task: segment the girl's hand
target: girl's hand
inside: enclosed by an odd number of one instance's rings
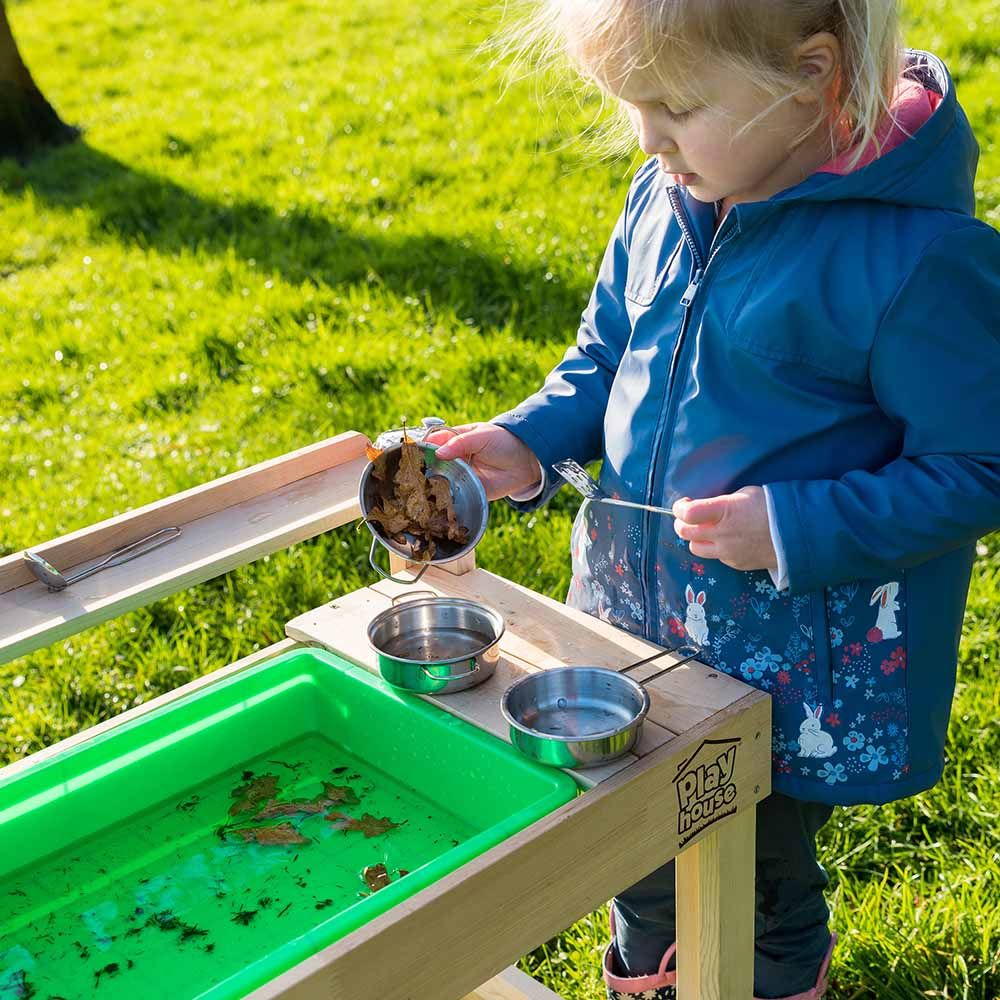
[[[437,454],[442,460],[462,459],[469,462],[483,483],[488,499],[492,501],[513,494],[523,493],[539,482],[539,464],[532,450],[513,434],[498,425],[484,422],[478,422],[433,432],[426,439],[428,443],[439,445]]]
[[[676,501],[672,509],[675,515],[674,527],[677,535],[690,542],[689,550],[694,557],[717,559],[736,570],[777,569],[777,558],[771,537],[764,492],[759,486],[747,486],[729,495],[694,500],[687,498]]]

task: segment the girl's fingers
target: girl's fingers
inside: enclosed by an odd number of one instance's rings
[[[676,501],[672,508],[676,517],[691,524],[714,523],[720,521],[724,515],[730,503],[730,498],[725,496],[693,500],[686,498]]]
[[[452,429],[442,429],[433,432],[427,435],[424,440],[428,443],[433,444],[440,445],[457,436],[458,432]]]
[[[713,541],[718,531],[717,521],[703,524],[690,523],[686,521],[674,519],[674,532],[681,538],[691,542],[702,541]]]
[[[487,442],[488,434],[474,424],[470,427],[460,427],[454,429],[457,433],[440,446],[437,454],[441,460],[468,459],[475,455]]]
[[[689,546],[689,551],[692,556],[714,559],[720,558],[717,546],[712,542],[692,542]]]

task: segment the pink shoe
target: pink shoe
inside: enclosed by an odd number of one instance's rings
[[[676,971],[667,971],[666,967],[676,950],[676,944],[671,944],[662,957],[658,970],[655,974],[633,977],[616,976],[613,972],[613,953],[615,934],[615,918],[613,904],[610,909],[610,921],[612,938],[604,952],[602,963],[603,978],[607,987],[608,1000],[676,1000]]]
[[[808,991],[799,993],[781,1000],[822,1000],[826,992],[828,983],[827,976],[833,950],[837,940],[837,934],[831,934],[831,943],[819,970],[816,985]],[[753,1000],[760,1000],[756,996]]]

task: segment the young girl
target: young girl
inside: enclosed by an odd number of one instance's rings
[[[1000,525],[1000,237],[973,217],[977,147],[944,65],[932,54],[898,49],[894,0],[544,0],[543,22],[581,71],[622,104],[648,159],[633,179],[576,340],[539,392],[495,420],[436,434],[440,457],[471,459],[492,498],[511,496],[523,510],[545,503],[562,484],[553,462],[602,458],[601,485],[619,497],[673,507],[676,518],[584,503],[573,526],[571,604],[666,647],[696,640],[705,661],[773,696],[773,795],[758,807],[755,995],[766,998],[823,996],[833,946],[814,838],[837,804],[882,803],[926,789],[939,779],[975,538]],[[674,881],[670,864],[615,898],[604,972],[611,996],[673,997]]]

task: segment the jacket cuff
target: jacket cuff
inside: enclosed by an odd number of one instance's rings
[[[535,459],[538,470],[538,481],[537,485],[528,490],[515,494],[509,494],[509,499],[518,502],[527,502],[536,499],[544,491],[545,483],[545,472],[537,458]]]
[[[780,537],[771,530],[776,552],[779,552],[779,574],[783,566],[785,573],[783,581],[789,592],[795,594],[806,593],[824,584],[817,577],[815,555],[812,550],[810,537],[800,511],[794,482],[773,483],[766,487],[765,493],[768,503],[769,522],[773,525],[781,524]]]
[[[788,587],[788,568],[783,541],[778,529],[777,520],[770,488],[767,484],[763,488],[765,498],[770,536],[777,560],[777,568],[767,570],[777,591],[781,591]]]

